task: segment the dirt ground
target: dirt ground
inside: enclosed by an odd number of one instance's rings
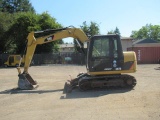
[[[93,90],[85,92],[81,92],[77,89],[73,90],[71,94],[63,94],[63,90],[64,84],[67,79],[70,79],[70,75],[74,78],[80,72],[86,72],[85,66],[77,66],[69,65],[63,66],[59,65],[45,66],[34,66],[30,67],[29,71],[32,77],[39,83],[39,87],[34,90],[14,90],[17,86],[18,77],[16,68],[1,68],[0,71],[0,120],[113,120],[130,120],[134,119],[143,120],[160,120],[160,70],[155,70],[154,68],[160,67],[160,66],[155,64],[153,65],[138,65],[138,71],[132,75],[136,77],[137,81],[136,87],[132,90],[117,89],[113,90],[105,90],[107,89],[99,90]]]

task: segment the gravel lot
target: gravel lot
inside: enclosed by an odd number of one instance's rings
[[[125,120],[130,120],[134,119],[143,120],[159,120],[160,118],[160,70],[155,70],[154,68],[160,67],[160,66],[155,64],[151,65],[138,65],[138,70],[136,73],[130,74],[136,77],[137,83],[136,87],[132,90],[117,89],[107,90],[106,89],[100,90],[93,90],[85,92],[81,92],[77,89],[73,90],[71,94],[63,94],[63,90],[64,84],[66,80],[70,79],[70,75],[74,78],[80,72],[85,72],[86,70],[85,66],[75,66],[69,65],[63,66],[59,65],[45,66],[34,66],[30,67],[29,71],[31,76],[39,83],[39,87],[35,90],[23,90],[25,91],[16,90],[18,79],[17,72],[16,68],[1,68],[0,71],[0,120],[110,120],[114,119]]]

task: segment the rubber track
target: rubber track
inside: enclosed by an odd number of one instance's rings
[[[136,85],[136,80],[134,76],[124,74],[122,75],[115,75],[101,76],[93,76],[95,77],[89,76],[84,77],[78,81],[82,83],[78,85],[80,86],[79,87],[81,91],[85,91],[89,89],[94,89],[94,87],[86,88],[82,88],[86,85],[82,86],[79,85],[83,85],[83,82],[85,82],[85,85],[88,81],[88,84],[92,84],[92,81],[96,80],[99,81],[107,79],[110,79],[107,81],[111,81],[115,79],[120,79],[124,81],[124,86],[123,87],[119,85],[115,86],[107,86],[107,88],[117,88],[115,89],[120,88],[130,88],[131,89],[135,87]],[[127,79],[132,80],[132,84],[130,85],[127,84],[127,80],[129,80]],[[99,88],[104,88],[104,86],[102,86]],[[85,86],[90,86],[88,85],[87,85]]]

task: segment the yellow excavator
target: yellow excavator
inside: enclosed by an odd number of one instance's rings
[[[80,91],[84,91],[95,88],[110,87],[126,87],[133,88],[136,84],[136,79],[132,76],[124,73],[132,73],[136,71],[137,63],[136,56],[134,52],[123,52],[121,43],[120,36],[116,34],[112,35],[96,35],[89,38],[86,35],[81,29],[72,27],[68,27],[66,28],[56,29],[52,29],[34,32],[29,32],[27,40],[28,38],[27,48],[25,56],[25,60],[24,69],[22,73],[20,67],[17,67],[18,72],[19,74],[18,87],[21,89],[33,89],[37,87],[38,83],[34,80],[33,79],[28,72],[29,67],[37,45],[51,42],[62,39],[62,38],[71,37],[75,38],[80,46],[82,50],[84,50],[83,45],[80,43],[88,42],[88,44],[86,56],[86,65],[87,73],[81,73],[77,75],[77,77],[71,80],[68,80],[65,84],[64,88],[64,92],[67,93],[71,92],[75,87],[79,87]],[[43,36],[36,38],[35,35],[40,34],[41,34],[42,32]]]

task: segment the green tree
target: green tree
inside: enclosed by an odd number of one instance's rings
[[[5,52],[14,53],[17,46],[14,42],[15,37],[16,38],[15,34],[18,29],[14,29],[14,31],[11,30],[13,29],[12,25],[15,24],[17,17],[18,19],[19,13],[17,12],[25,12],[29,11],[31,12],[35,12],[35,11],[30,2],[28,1],[30,0],[0,0],[0,17],[1,15],[0,19],[1,23],[0,21],[0,52]]]
[[[55,18],[51,17],[47,12],[42,13],[40,16],[39,14],[39,19],[38,23],[40,26],[41,30],[49,29],[53,29],[62,28],[62,25],[57,22]],[[59,48],[57,44],[63,43],[63,42],[62,40],[58,40],[50,43],[39,45],[38,45],[36,49],[36,53],[47,53],[51,52],[50,53],[54,52],[58,52]]]
[[[86,21],[84,21],[80,27],[85,33],[86,35],[90,35],[89,24],[88,26]]]
[[[95,22],[91,21],[90,24],[87,24],[87,22],[85,20],[80,27],[88,37],[93,36],[99,34],[100,34],[99,27],[99,25]],[[80,48],[75,39],[74,40],[74,44],[75,50],[76,52],[80,50]],[[83,45],[80,41],[80,45],[83,46]]]
[[[107,35],[108,34],[116,34],[120,35],[120,29],[119,31],[118,27],[116,27],[115,30],[108,31]]]
[[[26,41],[27,36],[30,31],[34,31],[40,29],[40,26],[37,25],[38,21],[38,17],[37,15],[30,12],[25,13],[24,11],[23,13],[19,13],[17,18],[15,22],[10,28],[7,32],[6,34],[8,34],[8,38],[10,42],[10,44],[12,44],[16,45],[15,49],[15,53],[23,53],[24,49],[25,49]]]
[[[99,25],[95,22],[91,21],[89,25],[85,22],[87,21],[83,22],[81,26],[80,27],[86,34],[87,35],[93,36],[94,35],[100,34],[99,27]]]
[[[156,25],[146,24],[145,26],[141,26],[143,27],[141,28],[137,31],[132,31],[131,37],[133,37],[135,39],[143,39],[148,38],[160,41],[160,25]]]
[[[2,11],[2,0],[0,0],[0,11]]]
[[[35,12],[35,11],[30,2],[28,1],[30,0],[1,0],[0,2],[1,12],[15,13],[16,12]]]
[[[149,31],[150,35],[150,38],[156,40],[160,41],[160,25],[151,25],[150,28],[150,33]]]
[[[91,36],[96,35],[100,33],[99,30],[99,26],[96,22],[92,22],[91,20],[89,28],[90,34]]]
[[[55,19],[51,17],[48,13],[36,14],[35,14],[31,12],[25,12],[27,13],[21,12],[23,13],[19,13],[17,18],[13,25],[10,28],[6,33],[8,34],[8,35],[7,39],[11,42],[8,43],[13,46],[14,44],[15,49],[15,53],[23,53],[23,52],[25,49],[26,43],[26,39],[28,35],[29,32],[33,31],[37,31],[47,29],[52,29],[61,28],[62,26],[58,23],[57,23]],[[57,45],[59,42],[60,41],[56,41],[54,42],[48,43],[46,44],[38,45],[36,49],[36,53],[46,53],[56,51],[58,50],[56,43]],[[36,37],[40,37],[40,35],[35,35]],[[44,34],[41,34],[41,36],[44,36]]]
[[[11,48],[15,46],[10,44],[9,45],[10,41],[8,38],[9,34],[7,32],[14,23],[15,19],[16,21],[17,14],[12,14],[0,12],[0,17],[1,15],[0,19],[1,23],[0,21],[0,52],[6,52],[6,49],[12,49],[14,48]]]
[[[114,31],[114,33],[120,35],[120,32],[117,26]]]
[[[112,30],[108,31],[107,35],[108,34],[114,34],[114,32],[115,31]]]

